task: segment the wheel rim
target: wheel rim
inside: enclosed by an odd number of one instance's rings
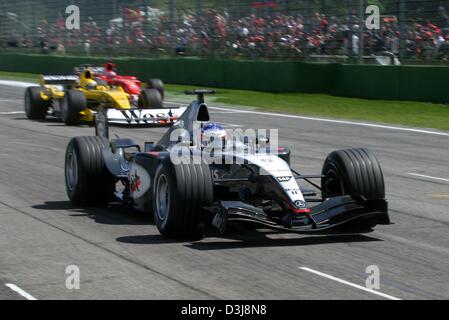
[[[170,207],[170,199],[169,186],[167,178],[164,174],[161,174],[158,179],[157,181],[156,190],[156,209],[158,217],[161,221],[165,221],[168,215],[168,214]]]
[[[340,178],[340,176],[337,171],[333,168],[332,168],[327,171],[326,176],[326,181],[325,190],[326,194],[331,195],[341,195],[345,194],[345,188],[343,182]]]
[[[76,152],[72,149],[68,152],[66,162],[66,180],[69,191],[73,191],[78,181],[78,174],[77,157]]]

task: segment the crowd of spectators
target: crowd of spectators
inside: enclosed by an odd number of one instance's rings
[[[356,13],[343,16],[329,15],[317,11],[307,18],[300,14],[286,14],[275,10],[268,15],[258,12],[242,17],[234,17],[225,10],[204,10],[200,16],[192,12],[184,12],[171,15],[155,9],[138,9],[124,8],[120,17],[100,24],[90,17],[81,26],[79,30],[66,30],[64,16],[60,15],[54,22],[41,21],[33,34],[22,38],[20,46],[32,46],[33,40],[44,51],[54,50],[63,53],[76,50],[91,54],[105,52],[112,54],[173,54],[195,56],[265,58],[271,59],[282,58],[300,59],[311,55],[330,56],[357,56],[363,44],[363,55],[374,55],[386,51],[410,59],[449,59],[449,19],[444,8],[440,7],[436,11],[434,21],[413,21],[407,18],[407,23],[402,26],[395,15],[382,16],[380,30],[365,30],[361,32],[362,23]]]

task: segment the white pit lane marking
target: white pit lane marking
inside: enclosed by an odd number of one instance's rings
[[[414,173],[408,173],[408,175],[409,175],[422,178],[431,179],[440,181],[449,182],[449,179],[442,178],[431,176],[425,175]]]
[[[392,300],[403,300],[401,299],[381,292],[358,285],[347,281],[327,274],[305,267],[297,267],[300,269],[326,278],[358,289],[386,298]]]
[[[37,300],[36,298],[19,287],[15,285],[10,283],[6,283],[5,285],[13,291],[17,293],[21,296],[28,300]]]
[[[385,125],[376,124],[353,121],[337,120],[324,118],[293,115],[276,113],[245,110],[240,110],[231,108],[215,107],[208,107],[213,110],[224,111],[229,111],[233,113],[244,113],[262,115],[286,118],[325,122],[332,123],[348,125],[367,127],[382,129],[401,131],[426,134],[449,137],[449,132],[442,132],[419,129],[404,127],[400,127]],[[7,80],[0,80],[0,85],[28,88],[27,87],[37,84],[31,82],[27,82]],[[172,102],[166,102],[175,105],[179,105],[186,106],[186,103]]]

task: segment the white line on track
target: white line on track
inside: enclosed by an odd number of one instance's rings
[[[215,107],[208,107],[213,110],[225,111],[229,111],[237,113],[242,113],[262,115],[285,118],[299,119],[303,120],[316,121],[348,125],[367,127],[382,129],[426,134],[449,137],[449,132],[443,132],[420,129],[393,126],[361,122],[353,121],[337,120],[324,118],[314,117],[310,117],[294,115],[276,113],[245,110],[239,110],[231,108]],[[36,84],[31,82],[27,82],[8,80],[0,80],[0,85],[12,86],[25,88]],[[185,103],[173,102],[167,102],[174,105],[180,105],[185,106]]]
[[[0,112],[0,115],[7,115],[12,114],[10,115],[15,114],[23,114],[26,112],[22,111],[8,111],[4,112]]]
[[[234,111],[230,110],[232,111],[213,111],[213,114],[231,114],[240,113],[238,112],[244,113],[244,111],[240,111],[238,110]]]
[[[441,132],[421,129],[410,128],[406,127],[400,127],[368,123],[353,121],[338,120],[332,119],[313,117],[302,116],[276,113],[266,112],[247,110],[237,110],[230,108],[217,107],[213,107],[209,106],[211,110],[228,111],[233,110],[226,113],[242,113],[262,115],[289,118],[305,120],[325,122],[358,126],[377,128],[384,129],[400,131],[419,133],[435,135],[444,136],[449,137],[449,133],[445,132]],[[171,104],[178,105],[185,105],[185,104],[174,102],[170,102]]]
[[[434,135],[445,136],[449,137],[449,133],[419,129],[382,125],[352,121],[338,120],[322,118],[301,116],[296,115],[282,114],[276,113],[264,112],[245,110],[237,110],[238,113],[244,113],[262,115],[279,117],[315,121],[342,124],[358,126],[384,129],[400,131],[419,133],[429,134]],[[218,110],[230,110],[220,107],[210,107],[211,109]]]
[[[297,267],[300,269],[326,278],[358,289],[386,298],[392,300],[402,300],[398,298],[384,293],[355,284],[347,281],[327,274],[305,267]]]
[[[234,124],[226,123],[222,123],[222,125],[226,126],[224,127],[229,127],[238,128],[242,127],[242,125]]]
[[[0,85],[9,86],[26,88],[30,86],[36,85],[36,83],[19,81],[9,80],[0,80]]]
[[[436,180],[440,181],[449,182],[449,179],[442,178],[431,176],[425,175],[414,173],[408,173],[408,175],[415,176],[415,177],[419,177],[423,178]]]
[[[10,283],[6,283],[5,285],[13,291],[17,293],[21,296],[28,300],[37,300],[36,298],[19,287],[15,285]]]

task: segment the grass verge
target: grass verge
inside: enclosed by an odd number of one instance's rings
[[[322,94],[312,94],[290,93],[277,94],[253,91],[221,89],[217,89],[218,94],[209,97],[208,100],[218,104],[240,106],[275,112],[349,120],[355,120],[427,128],[431,128],[449,131],[449,106],[429,103],[406,101],[396,101],[374,100],[340,97]],[[184,96],[183,91],[194,88],[191,86],[166,84],[167,98],[174,101],[189,102],[193,98]],[[0,72],[0,77],[4,79],[29,80],[36,80],[39,75],[22,73]]]

